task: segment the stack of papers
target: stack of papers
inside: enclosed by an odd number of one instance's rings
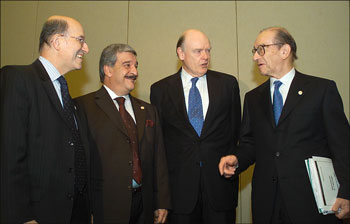
[[[339,187],[339,183],[338,181],[333,167],[332,160],[328,158],[322,157],[313,156],[312,158],[305,160],[306,166],[310,181],[318,208],[319,212],[325,215],[335,213],[331,209],[336,200]]]

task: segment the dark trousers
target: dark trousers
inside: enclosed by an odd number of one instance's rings
[[[70,224],[90,224],[91,222],[91,216],[89,206],[88,194],[87,194],[86,190],[83,192],[81,192],[75,191],[72,214],[71,220]]]
[[[223,211],[217,211],[212,208],[208,199],[205,186],[204,179],[205,178],[201,172],[199,191],[197,203],[192,213],[188,214],[179,214],[172,212],[169,215],[169,223],[174,224],[234,224],[236,217],[236,213],[235,209]]]
[[[143,205],[142,196],[141,187],[135,190],[134,188],[132,195],[132,200],[130,216],[129,224],[139,224],[144,223],[143,212]]]
[[[276,181],[276,185],[275,188],[276,190],[274,202],[274,210],[271,219],[270,224],[292,224],[292,223],[288,215],[288,213],[283,200],[282,196],[280,192],[278,181]]]

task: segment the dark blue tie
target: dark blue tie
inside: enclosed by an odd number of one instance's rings
[[[72,138],[68,144],[76,150],[74,150],[75,182],[75,187],[80,193],[85,189],[87,182],[87,166],[84,148],[81,142],[80,135],[76,123],[74,116],[74,104],[69,92],[66,80],[65,80],[64,76],[61,76],[57,79],[60,83],[61,93],[63,105],[63,113],[65,118],[68,122],[72,133]]]
[[[203,120],[204,122],[203,116],[203,112],[201,96],[199,91],[197,87],[196,86],[197,80],[198,82],[198,77],[196,77],[191,79],[192,85],[192,86],[189,93],[188,108],[188,114],[189,120],[191,124],[199,136],[200,136],[203,125]]]
[[[283,105],[283,99],[281,94],[279,90],[279,89],[282,84],[282,82],[277,80],[274,82],[274,86],[273,103],[273,108],[275,123],[277,125],[282,111]]]

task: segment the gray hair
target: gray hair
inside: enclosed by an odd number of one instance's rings
[[[112,67],[114,66],[117,60],[117,53],[127,52],[131,53],[136,56],[137,56],[137,54],[135,50],[130,46],[126,44],[112,44],[108,46],[102,51],[99,63],[99,71],[100,79],[101,83],[104,83],[105,74],[104,71],[104,66],[106,65]]]
[[[65,33],[68,29],[68,24],[66,20],[62,19],[53,19],[46,21],[43,26],[42,29],[40,36],[39,43],[39,51],[40,53],[45,43],[49,45],[50,45],[49,41],[50,37],[56,34],[61,34]]]

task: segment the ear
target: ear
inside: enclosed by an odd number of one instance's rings
[[[58,51],[61,49],[61,46],[62,42],[61,44],[62,38],[60,37],[63,37],[59,34],[56,34],[51,38],[50,42],[51,46],[52,47]]]
[[[177,53],[179,58],[181,61],[184,60],[184,53],[181,47],[178,47],[177,49]]]
[[[291,48],[289,44],[285,44],[281,47],[280,51],[280,55],[282,59],[287,59],[291,54]]]
[[[109,77],[110,79],[112,76],[112,74],[111,67],[107,65],[104,65],[104,70],[105,76]]]

